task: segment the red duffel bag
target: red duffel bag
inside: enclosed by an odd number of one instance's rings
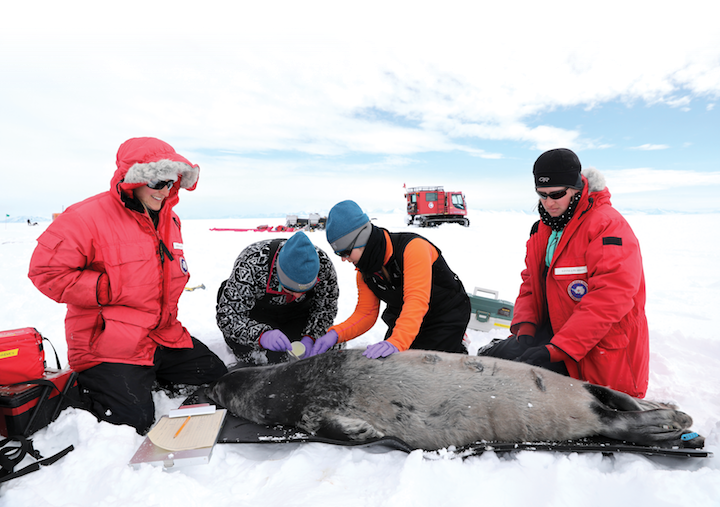
[[[43,337],[34,327],[4,331],[0,331],[0,385],[7,385],[42,378],[45,371],[45,359],[43,347]]]

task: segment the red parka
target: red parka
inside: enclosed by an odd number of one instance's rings
[[[174,151],[170,145],[154,138],[135,138],[125,142],[118,151],[117,166],[109,190],[73,205],[59,215],[40,237],[30,262],[29,277],[39,290],[55,301],[67,304],[66,333],[70,366],[78,372],[104,362],[152,365],[155,351],[158,346],[177,348],[193,347],[190,335],[177,319],[177,303],[189,278],[188,268],[184,256],[180,219],[171,209],[178,201],[179,188],[194,190],[200,170]],[[132,198],[132,190],[153,180],[175,180],[174,184],[160,211],[157,230],[144,207],[134,211],[121,197],[121,192]],[[101,306],[98,301],[98,281],[103,272],[108,277],[111,298],[108,304]]]
[[[555,251],[545,279],[543,275],[547,244],[552,230],[540,221],[535,225],[527,243],[526,268],[522,273],[523,282],[515,306],[511,330],[514,334],[538,327],[549,317],[554,335],[550,344],[566,354],[561,354],[569,373],[573,377],[622,391],[636,397],[644,397],[648,386],[649,336],[644,308],[646,296],[642,260],[638,241],[626,220],[610,204],[610,193],[601,174],[592,168],[583,172],[584,189],[574,215],[565,228]]]

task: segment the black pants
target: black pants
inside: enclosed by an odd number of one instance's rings
[[[521,356],[524,352],[530,348],[549,344],[553,335],[552,330],[549,325],[544,325],[538,330],[534,338],[527,340],[525,336],[521,342],[513,335],[506,339],[491,343],[489,347],[483,347],[478,352],[478,356],[487,356],[510,360],[515,360]],[[568,372],[564,362],[548,362],[539,366],[563,375],[568,376]]]
[[[158,347],[155,354],[153,366],[143,366],[119,363],[103,363],[79,373],[78,382],[81,389],[83,406],[100,419],[115,424],[126,424],[134,427],[139,434],[145,434],[154,422],[155,411],[152,395],[152,389],[155,382],[172,385],[180,384],[201,385],[215,381],[227,372],[227,368],[219,357],[207,348],[205,344],[193,338],[193,348],[177,349]]]

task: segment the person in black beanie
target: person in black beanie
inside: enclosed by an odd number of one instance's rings
[[[644,397],[648,383],[649,341],[645,310],[645,283],[639,243],[627,221],[612,206],[603,175],[593,167],[582,171],[578,156],[569,149],[560,148],[545,152],[535,162],[533,170],[540,220],[533,225],[527,245],[526,267],[521,276],[523,281],[515,305],[510,337],[504,340],[495,340],[478,351],[478,355],[498,357],[525,362],[640,397]]]

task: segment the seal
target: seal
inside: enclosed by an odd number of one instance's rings
[[[311,434],[338,440],[364,441],[388,436],[397,437],[416,449],[432,450],[482,441],[560,441],[598,435],[645,445],[682,445],[681,437],[692,424],[691,417],[672,406],[633,398],[623,393],[567,377],[531,365],[494,358],[416,350],[401,352],[379,360],[362,357],[362,350],[349,349],[329,352],[298,361],[269,366],[241,368],[230,372],[207,389],[208,397],[234,414],[259,424],[294,426]]]

